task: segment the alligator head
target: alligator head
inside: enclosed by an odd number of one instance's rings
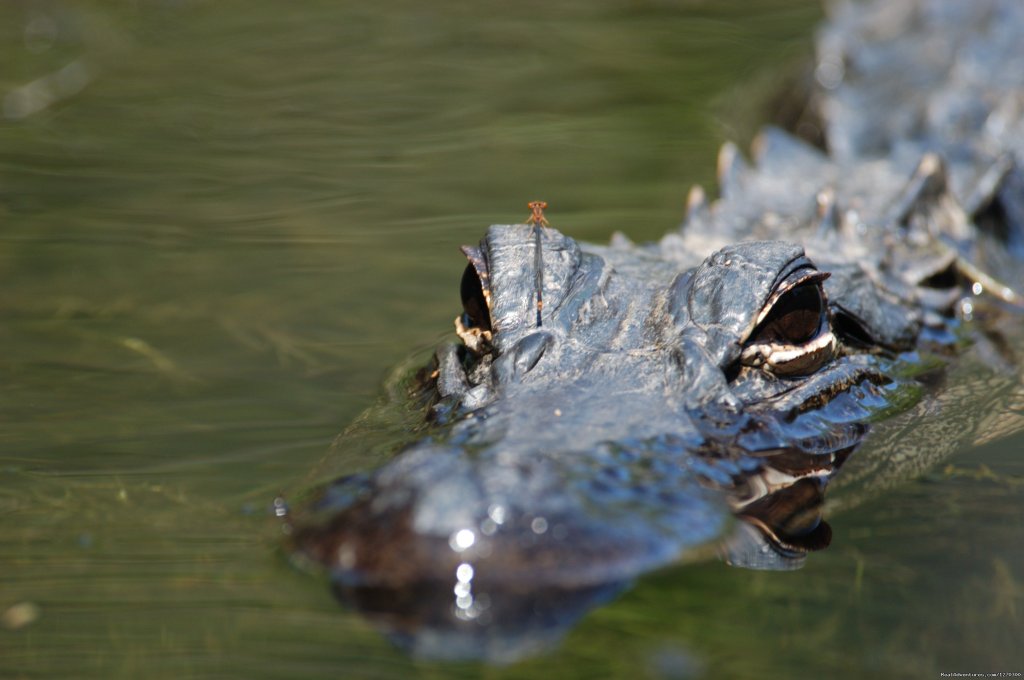
[[[293,536],[301,554],[330,567],[339,595],[406,631],[460,623],[496,635],[478,621],[502,621],[570,620],[638,574],[668,563],[717,551],[732,563],[763,568],[794,568],[808,551],[827,546],[831,532],[819,513],[825,485],[867,431],[870,418],[905,397],[892,365],[922,340],[941,345],[955,319],[946,311],[901,301],[858,264],[820,270],[799,244],[779,240],[743,242],[719,249],[691,267],[674,256],[670,245],[598,247],[579,243],[553,229],[519,225],[492,226],[478,247],[463,249],[469,260],[461,285],[463,311],[454,322],[459,341],[441,346],[419,389],[428,395],[430,430],[378,470],[324,486]],[[538,243],[542,253],[543,316],[538,326],[533,299]],[[537,614],[538,602],[557,602],[556,613]]]

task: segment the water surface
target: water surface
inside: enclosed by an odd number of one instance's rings
[[[422,355],[451,332],[463,262],[456,246],[476,241],[488,224],[523,219],[526,199],[545,198],[554,225],[576,238],[603,242],[617,229],[638,240],[655,238],[680,221],[689,183],[712,183],[716,147],[726,138],[749,139],[772,91],[808,52],[820,7],[806,1],[486,3],[388,1],[382,4],[148,1],[119,3],[26,0],[0,5],[0,511],[0,677],[637,677],[936,677],[943,671],[1024,671],[1024,528],[1024,462],[1020,437],[962,451],[948,465],[832,516],[834,544],[795,573],[750,572],[708,562],[654,574],[609,606],[592,612],[556,652],[501,668],[410,660],[330,598],[326,584],[289,567],[269,505],[277,493],[302,490],[336,434],[374,400],[392,366]],[[353,469],[374,465],[386,441],[334,464]]]

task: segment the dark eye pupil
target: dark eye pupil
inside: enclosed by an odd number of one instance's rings
[[[822,301],[819,287],[815,284],[806,284],[797,287],[783,295],[775,304],[763,322],[756,338],[763,342],[767,341],[782,342],[790,344],[801,344],[813,339],[820,327],[822,308]]]
[[[466,268],[463,274],[460,289],[464,312],[468,320],[467,328],[478,328],[484,331],[491,331],[490,317],[480,278],[471,263]]]

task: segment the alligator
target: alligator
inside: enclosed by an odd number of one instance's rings
[[[717,554],[734,565],[766,569],[792,569],[832,539],[823,512],[825,490],[840,468],[871,449],[849,479],[847,500],[886,481],[914,474],[962,445],[1020,428],[1021,385],[1011,337],[1021,318],[1024,247],[1024,6],[1016,0],[879,2],[838,5],[818,35],[813,90],[787,129],[768,127],[754,140],[751,163],[730,143],[718,155],[718,198],[693,188],[682,225],[654,243],[636,244],[617,232],[607,246],[581,243],[548,224],[536,201],[525,223],[491,226],[478,246],[462,247],[467,259],[454,340],[438,348],[430,364],[396,390],[414,426],[381,467],[322,483],[288,519],[292,551],[300,562],[327,567],[337,597],[361,610],[401,644],[424,655],[514,658],[557,638],[574,621],[651,569]]]

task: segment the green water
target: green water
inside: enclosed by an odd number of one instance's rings
[[[268,510],[275,494],[299,492],[336,435],[376,397],[390,368],[450,334],[464,262],[455,247],[478,240],[487,224],[523,219],[527,199],[545,198],[555,226],[582,240],[605,241],[616,228],[639,240],[654,238],[679,222],[690,182],[712,183],[716,147],[726,138],[749,139],[777,74],[808,53],[819,6],[805,1],[485,3],[336,3],[25,0],[0,4],[0,629],[0,678],[277,677],[939,677],[940,671],[1024,672],[1024,461],[1021,437],[960,453],[952,464],[834,517],[835,543],[796,573],[753,573],[710,562],[654,574],[606,608],[592,612],[555,652],[500,669],[409,660],[331,599],[325,583],[290,568],[280,552],[280,528]],[[342,467],[371,466],[372,453],[352,451]]]

